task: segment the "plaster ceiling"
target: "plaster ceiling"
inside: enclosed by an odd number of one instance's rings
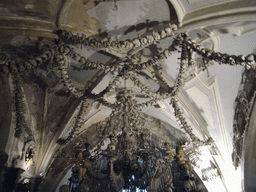
[[[2,35],[0,33],[2,49],[8,49],[14,47],[12,51],[17,53],[24,44],[28,47],[39,46],[45,42],[49,42],[55,36],[51,31],[59,29],[85,33],[92,36],[113,40],[117,38],[121,40],[132,39],[155,30],[160,30],[170,22],[175,23],[182,27],[177,32],[187,31],[191,37],[208,48],[216,51],[239,55],[255,52],[254,42],[256,38],[255,25],[256,21],[252,11],[256,9],[256,3],[252,1],[244,3],[240,1],[217,1],[183,0],[178,2],[163,0],[141,0],[98,2],[81,0],[77,1],[24,0],[18,1],[1,1],[0,15]],[[189,123],[193,126],[194,133],[201,139],[212,136],[226,164],[231,164],[233,119],[234,113],[233,105],[239,89],[240,82],[244,68],[240,67],[220,66],[216,62],[205,71],[201,71],[196,68],[188,72],[185,88],[177,96]],[[58,147],[56,143],[56,139],[67,137],[74,123],[80,102],[68,96],[63,90],[63,86],[59,80],[60,76],[56,69],[48,73],[43,69],[38,69],[36,73],[41,75],[50,90],[46,96],[38,91],[39,88],[27,80],[24,89],[30,113],[31,126],[37,140],[43,140],[45,147],[53,146],[52,150],[46,148],[40,152],[42,156],[56,151]],[[85,47],[73,46],[72,48],[78,53],[94,62],[101,62],[110,65],[125,62],[127,58],[132,58],[136,53],[140,54],[140,62],[145,61],[163,51],[174,38],[169,37],[149,47],[127,51],[120,51],[113,49],[90,49]],[[173,140],[173,134],[178,133],[179,138],[184,132],[176,121],[168,98],[151,107],[147,108],[141,111],[153,121],[148,128],[164,140]],[[100,70],[83,70],[78,63],[70,59],[68,70],[68,74],[77,88],[82,89],[86,88],[96,94],[103,90],[115,77],[116,73],[104,73]],[[92,100],[87,100],[88,108],[83,116],[84,124],[79,132],[82,138],[90,138],[91,143],[96,144],[94,124],[107,118],[111,111],[107,108]],[[171,86],[178,74],[178,60],[179,54],[175,53],[162,62],[162,73],[161,78]],[[154,91],[160,91],[165,88],[163,84],[155,82],[150,69],[143,71],[137,75],[140,80]],[[43,165],[36,165],[37,172],[47,173],[48,169],[51,165],[53,155],[43,161]],[[127,81],[127,87],[135,91],[139,102],[148,100],[131,81]],[[113,91],[105,96],[108,101],[114,102],[115,91]],[[46,114],[42,123],[40,119],[42,105],[47,105],[45,112]],[[39,126],[46,130],[43,138],[36,132]],[[232,187],[232,182],[227,182],[223,185],[227,188]],[[118,86],[123,87],[125,81],[120,81]],[[218,16],[217,12],[221,12],[222,20]],[[159,122],[161,126],[154,125]],[[212,22],[207,22],[208,18]],[[235,18],[233,13],[237,14]],[[238,7],[243,4],[242,8]]]

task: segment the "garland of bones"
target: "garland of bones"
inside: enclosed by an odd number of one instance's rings
[[[16,121],[15,136],[19,137],[25,125],[24,106],[22,87],[22,75],[25,70],[31,70],[45,63],[50,60],[51,68],[58,67],[61,77],[63,83],[74,98],[83,98],[77,118],[74,125],[67,138],[62,140],[65,144],[73,140],[75,133],[79,131],[83,123],[82,114],[86,107],[85,102],[86,98],[93,99],[110,108],[114,111],[119,111],[122,107],[119,102],[111,103],[103,99],[104,94],[114,88],[117,82],[122,77],[128,78],[145,93],[150,97],[150,100],[133,106],[133,111],[138,111],[150,106],[163,99],[170,98],[170,103],[174,109],[175,115],[181,126],[190,137],[193,143],[198,146],[212,144],[213,142],[211,137],[204,141],[199,139],[193,134],[191,126],[187,122],[177,102],[176,96],[183,87],[185,83],[186,71],[195,64],[192,58],[192,53],[197,53],[203,57],[212,60],[221,64],[227,64],[233,66],[244,66],[249,70],[255,62],[256,56],[252,54],[246,56],[242,55],[237,56],[213,51],[206,48],[199,44],[186,33],[175,34],[178,27],[174,24],[170,25],[158,32],[153,32],[150,34],[136,38],[132,40],[121,41],[117,40],[99,40],[89,37],[84,34],[74,34],[71,32],[60,30],[54,32],[57,36],[53,44],[51,45],[38,56],[25,62],[19,63],[11,58],[9,54],[5,52],[0,53],[0,66],[13,76],[14,82]],[[128,50],[145,47],[167,37],[173,36],[174,39],[170,46],[161,53],[145,62],[138,64],[129,63],[124,65],[119,65],[109,66],[99,62],[93,62],[75,52],[68,44],[76,46],[79,45],[101,49],[123,49]],[[168,58],[174,51],[178,51],[181,48],[180,66],[178,74],[173,86],[171,87],[165,82],[169,89],[168,92],[163,93],[151,91],[147,86],[143,85],[140,81],[132,72],[140,71],[149,67],[155,67],[160,71],[160,62],[164,59]],[[118,74],[115,78],[103,91],[98,94],[93,94],[86,91],[88,90],[78,90],[73,84],[67,73],[66,63],[69,57],[78,62],[82,69],[97,69],[102,70],[106,73],[111,72],[117,72]],[[204,64],[203,70],[208,68],[210,64]],[[153,76],[154,80],[157,81],[156,77]],[[124,70],[127,71],[124,75]]]

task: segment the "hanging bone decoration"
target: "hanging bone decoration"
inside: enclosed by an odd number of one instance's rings
[[[43,46],[41,53],[26,59],[20,59],[12,58],[8,52],[0,52],[0,69],[6,74],[10,73],[14,83],[16,121],[15,136],[19,138],[26,125],[24,113],[25,110],[22,92],[22,80],[29,72],[33,73],[37,68],[44,67],[49,71],[53,70],[57,71],[60,79],[67,91],[75,98],[81,100],[75,122],[67,137],[60,138],[57,142],[63,146],[68,145],[74,141],[84,123],[83,115],[86,110],[85,104],[87,99],[91,99],[111,109],[112,111],[108,122],[99,124],[98,130],[98,134],[101,140],[95,148],[95,159],[100,158],[107,159],[111,170],[106,177],[111,178],[111,186],[117,191],[128,184],[128,180],[134,176],[128,170],[133,170],[138,178],[133,179],[135,187],[137,182],[141,179],[146,181],[147,187],[153,179],[159,190],[172,191],[174,178],[171,171],[172,162],[175,160],[181,172],[183,170],[184,186],[195,189],[195,183],[191,182],[195,178],[192,169],[193,163],[196,167],[200,162],[197,152],[187,150],[187,154],[183,150],[182,145],[176,146],[176,155],[167,147],[164,149],[145,136],[147,131],[140,116],[141,111],[146,108],[156,105],[159,100],[170,99],[170,103],[174,110],[174,114],[181,127],[189,137],[189,142],[195,147],[209,146],[214,149],[214,141],[210,136],[204,137],[205,141],[200,139],[193,132],[193,128],[188,123],[182,110],[179,106],[177,96],[184,86],[186,81],[187,73],[195,64],[193,56],[195,53],[205,60],[204,65],[200,66],[203,70],[210,67],[212,61],[232,66],[243,66],[247,69],[254,69],[256,58],[255,54],[243,55],[229,55],[225,53],[216,52],[208,49],[199,44],[186,33],[175,34],[178,28],[175,24],[170,24],[159,31],[154,31],[133,39],[122,40],[107,38],[91,37],[81,33],[73,33],[68,31],[60,30],[54,31],[57,37],[48,45]],[[102,72],[102,74],[112,73],[115,77],[100,93],[92,93],[90,89],[84,88],[78,88],[72,80],[68,72],[68,66],[70,60],[77,62],[79,70],[95,69]],[[75,46],[79,46],[108,52],[125,53],[127,57],[108,63],[98,62],[92,61],[76,52]],[[178,74],[172,86],[165,82],[161,69],[162,61],[172,56],[174,52],[180,53]],[[163,41],[166,38],[172,38],[172,41],[167,48],[158,54],[147,60],[142,60],[141,55],[138,51],[150,45]],[[152,69],[152,78],[157,84],[159,79],[165,85],[166,89],[159,91],[153,91],[140,80],[139,74],[148,69]],[[143,102],[139,102],[135,99],[135,94],[130,90],[124,88],[120,90],[118,84],[121,80],[125,81],[130,80],[146,98]],[[215,168],[202,170],[203,178],[208,181],[217,177],[218,173]],[[110,135],[111,132],[118,142],[116,144],[112,141],[108,151],[100,150],[104,142]],[[110,102],[103,97],[114,89],[117,93],[115,102]],[[241,96],[237,99],[246,106],[243,107],[245,117],[248,115],[248,102]],[[116,158],[115,154],[117,149],[120,159]],[[236,134],[239,136],[237,143],[241,141],[241,135]],[[146,166],[153,167],[152,170],[148,170]],[[90,177],[95,178],[96,171]],[[212,153],[216,155],[216,149]],[[121,171],[124,175],[118,175]],[[103,179],[106,184],[107,180]],[[119,164],[121,160],[121,167]]]
[[[128,72],[133,72],[140,71],[150,66],[160,67],[160,61],[169,57],[173,51],[176,51],[181,48],[180,68],[179,73],[176,79],[174,86],[169,88],[168,92],[162,93],[156,92],[152,92],[131,73],[128,76],[140,89],[147,92],[145,93],[153,99],[144,103],[133,106],[139,110],[151,106],[161,99],[171,97],[171,102],[173,103],[176,95],[182,88],[184,86],[185,72],[193,63],[190,56],[193,51],[205,58],[218,62],[219,64],[240,65],[244,66],[248,69],[254,67],[256,55],[250,54],[246,56],[241,55],[239,56],[224,54],[206,49],[202,45],[198,44],[190,37],[185,33],[181,33],[176,36],[170,46],[158,55],[147,61],[136,65],[129,61],[124,64],[109,66],[99,62],[92,62],[74,51],[75,50],[71,48],[66,44],[76,45],[80,44],[86,46],[94,48],[115,49],[123,48],[130,49],[140,47],[144,47],[170,36],[174,36],[178,26],[170,24],[168,27],[158,32],[154,32],[150,35],[142,36],[136,39],[123,41],[116,40],[110,41],[112,40],[103,41],[99,39],[94,39],[82,34],[74,34],[70,32],[58,30],[56,33],[58,37],[53,44],[48,46],[41,54],[33,59],[19,63],[9,57],[7,53],[1,53],[1,68],[8,66],[9,71],[13,74],[18,74],[22,75],[25,69],[31,70],[36,67],[44,64],[50,59],[57,63],[49,64],[53,67],[57,66],[60,72],[62,81],[72,95],[77,98],[84,96],[92,99],[97,100],[108,107],[114,108],[114,106],[100,97],[109,90],[106,90],[114,87],[114,82],[105,90],[97,95],[85,91],[87,90],[80,90],[75,87],[69,77],[65,66],[68,58],[70,57],[80,63],[82,68],[89,68],[102,70],[106,73],[115,71],[121,74],[125,67]],[[192,138],[193,142],[197,140],[188,128],[185,129]],[[181,124],[187,127],[187,123],[181,119]],[[17,129],[17,135],[19,135],[19,129]],[[178,107],[174,103],[173,106]]]
[[[25,122],[25,115],[24,117],[25,109],[24,111],[25,106],[24,97],[22,89],[22,82],[21,78],[19,74],[14,74],[14,89],[15,97],[14,95],[15,101],[16,123],[15,132],[15,136],[18,137],[19,137],[21,133],[24,129],[26,125]]]

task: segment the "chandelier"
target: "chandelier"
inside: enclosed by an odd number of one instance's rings
[[[69,179],[71,189],[81,191],[84,186],[79,184],[85,180],[86,185],[92,191],[113,191],[117,192],[122,190],[133,191],[139,190],[154,191],[164,191],[168,192],[179,191],[200,191],[195,181],[198,179],[192,168],[192,161],[189,160],[188,152],[183,152],[183,147],[189,142],[189,138],[181,138],[174,146],[170,146],[170,142],[166,141],[161,145],[152,138],[150,132],[145,126],[147,119],[143,117],[140,110],[141,106],[146,105],[151,102],[150,98],[143,102],[138,102],[135,94],[132,89],[125,88],[127,79],[134,81],[140,88],[140,80],[132,73],[127,70],[126,66],[117,76],[113,84],[122,77],[124,84],[124,88],[116,87],[116,93],[115,102],[111,103],[112,109],[109,119],[105,122],[98,123],[96,128],[98,135],[103,142],[108,136],[109,142],[107,148],[102,150],[103,143],[100,143],[96,149],[90,153],[88,149],[90,143],[86,143],[86,148],[80,158],[84,162],[81,170],[81,164],[72,168],[72,174]],[[196,147],[204,145],[208,145],[212,143],[211,138],[206,141],[201,141],[188,131],[193,139]],[[195,158],[196,154],[194,148],[189,153]],[[173,180],[173,174],[179,175],[179,179]],[[141,86],[141,92],[150,90]],[[176,112],[181,114],[177,108]],[[81,158],[85,156],[85,161]],[[177,104],[174,102],[174,106]]]
[[[112,112],[108,121],[104,124],[99,124],[97,130],[103,136],[108,134],[109,142],[106,149],[92,155],[88,150],[89,143],[86,143],[86,148],[84,154],[80,150],[83,169],[81,169],[81,164],[77,163],[72,170],[72,176],[69,178],[71,189],[75,190],[82,191],[84,186],[79,184],[83,181],[83,177],[86,172],[85,183],[90,186],[90,191],[119,191],[123,190],[132,191],[136,191],[136,189],[150,191],[163,191],[170,192],[174,191],[175,187],[173,183],[173,166],[179,174],[179,180],[176,180],[177,187],[176,191],[182,189],[190,191],[197,191],[197,186],[195,182],[196,178],[195,173],[193,172],[191,163],[185,154],[182,147],[187,142],[186,138],[181,138],[176,147],[171,149],[170,143],[167,141],[160,145],[149,137],[150,133],[144,126],[146,119],[141,118],[140,113],[136,109],[137,102],[135,98],[135,94],[130,90],[124,88],[117,91],[116,100],[114,104],[119,106],[119,110]],[[82,154],[86,159],[82,160]],[[172,161],[175,161],[174,166]]]

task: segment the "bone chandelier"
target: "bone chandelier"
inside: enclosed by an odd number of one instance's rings
[[[196,137],[178,105],[176,97],[178,93],[183,87],[185,83],[186,73],[195,63],[193,59],[193,54],[196,53],[206,59],[215,61],[221,64],[227,64],[233,66],[241,65],[247,68],[253,67],[255,62],[255,58],[253,54],[246,56],[238,56],[219,53],[205,48],[194,40],[186,33],[176,34],[177,25],[169,25],[159,31],[150,33],[131,40],[127,40],[123,41],[97,38],[92,38],[80,33],[74,34],[70,32],[59,30],[54,33],[58,36],[52,44],[43,46],[42,51],[34,58],[25,61],[21,59],[13,60],[11,56],[5,53],[1,53],[0,62],[2,70],[11,73],[15,85],[16,123],[15,136],[19,137],[25,125],[23,93],[21,88],[22,78],[26,75],[27,71],[43,66],[49,71],[55,68],[58,68],[63,83],[71,95],[77,98],[82,98],[82,103],[74,125],[67,138],[59,138],[58,144],[67,144],[73,141],[83,122],[82,115],[85,108],[85,101],[88,97],[112,109],[112,113],[107,124],[100,124],[98,130],[102,141],[108,137],[112,140],[107,150],[103,151],[99,150],[102,143],[96,148],[96,155],[88,154],[96,163],[92,163],[93,168],[99,166],[100,160],[108,160],[104,167],[109,167],[106,175],[111,179],[110,190],[117,191],[123,188],[134,190],[134,186],[146,189],[153,181],[162,180],[157,182],[157,187],[152,187],[149,189],[170,191],[175,190],[172,183],[172,172],[171,168],[174,157],[180,170],[183,174],[184,185],[190,185],[186,190],[193,191],[198,190],[193,182],[194,177],[190,169],[191,165],[184,160],[184,154],[181,149],[182,141],[179,147],[177,143],[176,156],[171,152],[167,142],[164,149],[156,145],[153,140],[146,139],[146,134],[148,130],[142,126],[144,121],[140,116],[141,110],[147,107],[154,105],[159,101],[165,99],[170,98],[170,102],[174,109],[177,120],[190,138],[191,143],[196,147],[207,145],[214,145],[211,137],[205,139],[207,140],[201,140]],[[168,37],[174,38],[172,42],[164,51],[143,63],[135,63],[131,56],[124,60],[109,64],[97,62],[93,62],[77,53],[71,46],[86,46],[94,49],[111,50],[118,52],[128,52],[135,49],[141,49]],[[81,90],[74,86],[68,74],[67,67],[67,63],[71,59],[77,61],[80,65],[80,69],[96,69],[104,71],[105,73],[112,72],[116,74],[115,78],[104,90],[97,94],[93,94],[87,90]],[[168,88],[167,92],[162,91],[155,92],[141,82],[137,75],[141,71],[150,67],[155,68],[160,76],[161,61],[170,57],[173,52],[180,52],[179,72],[173,86],[171,87],[161,79],[165,83]],[[130,80],[149,98],[143,102],[137,102],[132,91],[125,88],[117,88],[117,82],[121,79]],[[112,103],[104,99],[104,95],[113,89],[117,90],[116,102]],[[98,179],[102,179],[103,175],[90,170],[89,165],[87,173],[91,178]],[[79,171],[73,169],[73,175],[70,180],[72,184],[81,182],[82,178],[75,176]],[[121,117],[122,120],[119,128],[117,122]],[[203,70],[209,67],[207,63],[203,66]],[[158,78],[153,75],[154,80],[158,83]],[[123,182],[117,183],[117,177]]]

